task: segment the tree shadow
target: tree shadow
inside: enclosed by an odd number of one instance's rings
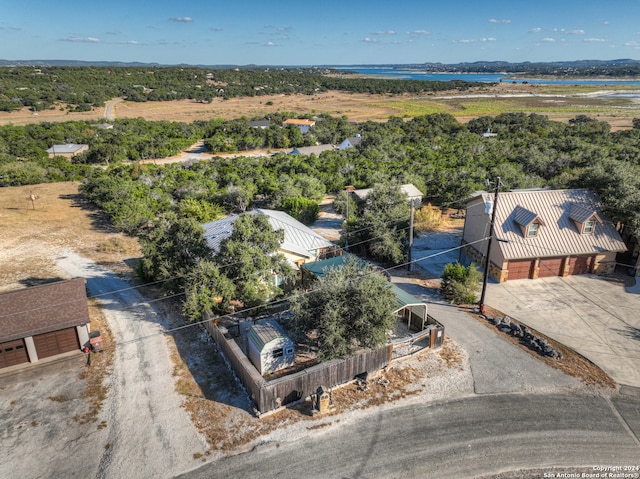
[[[614,329],[614,331],[622,336],[638,341],[640,341],[640,328],[638,328],[629,326],[625,329]]]
[[[221,355],[213,339],[202,326],[196,325],[191,327],[187,327],[169,332],[175,343],[180,362],[175,368],[175,374],[180,377],[180,366],[188,368],[188,376],[192,377],[197,387],[196,394],[200,393],[203,399],[241,409],[251,414],[254,406],[244,389],[240,384],[231,368]],[[179,392],[187,395],[191,395],[187,390]]]
[[[89,217],[91,220],[93,228],[98,232],[107,233],[118,233],[119,231],[114,226],[106,215],[94,204],[86,200],[82,193],[76,193],[72,194],[65,194],[59,195],[59,198],[70,202],[72,207],[81,209],[89,212]]]
[[[33,287],[42,285],[47,284],[65,281],[65,278],[59,277],[54,277],[44,278],[31,276],[31,277],[24,278],[18,281],[18,283],[23,285],[26,287]]]

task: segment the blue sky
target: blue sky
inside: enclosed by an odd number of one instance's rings
[[[0,58],[10,60],[50,59],[201,64],[326,65],[439,62],[446,63],[501,60],[514,62],[595,59],[640,58],[640,1],[568,0],[453,1],[441,0],[356,0],[307,2],[286,0],[255,1],[239,0],[174,1],[158,0],[105,0],[94,2],[71,0],[0,0]]]

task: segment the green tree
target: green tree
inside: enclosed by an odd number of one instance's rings
[[[393,312],[396,302],[395,296],[388,282],[384,277],[356,259],[347,261],[342,268],[329,270],[317,283],[311,291],[297,295],[291,300],[292,318],[292,327],[297,334],[313,338],[318,348],[318,359],[326,360],[347,355],[360,348],[375,348],[385,344],[388,330],[394,330],[395,320]]]
[[[404,260],[406,243],[410,212],[410,207],[406,194],[402,193],[398,184],[382,183],[375,186],[364,201],[360,202],[356,218],[347,220],[343,226],[342,237],[344,242],[348,236],[349,244],[356,245],[357,249],[384,263],[399,264]]]
[[[455,304],[474,304],[477,300],[476,295],[480,281],[480,274],[473,263],[466,268],[458,262],[446,264],[441,277],[441,284],[440,289],[443,297]]]
[[[282,254],[278,252],[281,244],[284,240],[284,230],[274,231],[265,215],[246,213],[240,215],[233,224],[233,231],[229,237],[222,241],[219,252],[215,255],[215,261],[220,269],[236,286],[236,296],[247,308],[264,304],[270,299],[282,293],[281,289],[276,286],[275,277],[281,278],[284,282],[292,280],[294,273],[293,269]]]
[[[163,289],[169,293],[176,293],[184,290],[185,279],[201,260],[209,257],[211,253],[204,238],[204,230],[201,224],[191,218],[180,218],[174,213],[167,213],[159,219],[148,235],[140,238],[141,248],[144,255],[138,267],[138,272],[145,280],[162,281]]]
[[[189,273],[185,282],[185,301],[183,304],[183,312],[187,318],[193,321],[197,321],[201,319],[204,312],[219,313],[228,313],[230,306],[230,301],[235,298],[235,287],[232,281],[224,275],[213,261],[209,260],[201,260]]]
[[[299,221],[306,224],[312,224],[317,218],[319,210],[319,206],[317,202],[309,199],[298,196],[294,197],[284,197],[282,200],[282,209],[290,215]]]

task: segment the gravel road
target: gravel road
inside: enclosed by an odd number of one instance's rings
[[[207,451],[206,441],[196,430],[186,412],[180,407],[181,399],[175,388],[173,369],[166,337],[162,333],[167,323],[142,296],[114,274],[91,261],[67,250],[57,261],[57,266],[69,276],[86,278],[89,296],[98,296],[114,336],[116,347],[113,372],[109,385],[109,394],[99,420],[107,423],[107,442],[94,450],[100,456],[97,473],[88,476],[100,478],[128,478],[171,477],[198,465],[193,455]]]

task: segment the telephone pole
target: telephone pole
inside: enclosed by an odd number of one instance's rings
[[[409,272],[413,271],[412,254],[413,239],[414,225],[414,201],[412,197],[410,204],[410,225],[409,232],[408,253],[407,257],[408,261],[407,267]]]
[[[494,227],[498,200],[498,196],[501,179],[497,177],[492,208],[488,241],[487,245],[486,258],[484,268],[484,275],[480,301],[480,313],[485,315],[485,298],[487,285],[489,278],[490,256],[492,241],[494,233]]]

